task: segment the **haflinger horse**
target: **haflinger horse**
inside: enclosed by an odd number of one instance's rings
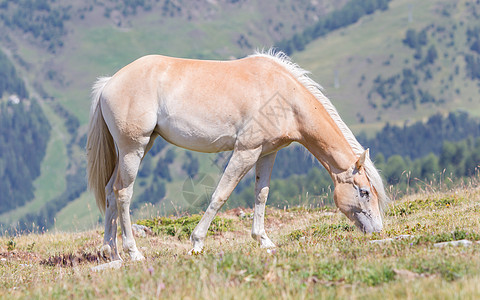
[[[331,102],[322,94],[320,86],[309,77],[307,72],[294,63],[283,53],[271,50],[257,53],[242,59],[229,61],[210,61],[174,58],[157,55],[144,56],[121,69],[113,77],[99,78],[93,88],[87,147],[88,187],[94,192],[97,204],[105,216],[105,227],[103,253],[110,260],[120,260],[116,244],[117,216],[120,221],[124,251],[128,252],[132,260],[145,259],[137,248],[132,232],[129,208],[135,179],[142,160],[158,136],[173,144],[190,150],[209,153],[233,151],[231,157],[211,198],[210,204],[190,237],[194,247],[190,253],[202,252],[208,228],[216,215],[244,175],[255,165],[255,192],[252,236],[264,248],[276,247],[264,230],[264,216],[272,169],[277,151],[296,141],[307,148],[329,172],[334,184],[334,200],[337,207],[365,233],[377,232],[382,229],[382,211],[388,200],[381,178],[369,157],[368,149],[364,150],[342,120]]]

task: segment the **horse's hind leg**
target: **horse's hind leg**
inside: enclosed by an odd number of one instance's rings
[[[248,172],[258,159],[258,158],[262,149],[258,148],[257,149],[243,150],[234,150],[229,162],[221,178],[213,195],[210,203],[202,218],[194,230],[190,238],[193,244],[193,248],[190,252],[191,254],[200,253],[203,249],[205,239],[210,225],[218,211],[224,204],[229,197],[236,186],[243,176]]]
[[[137,175],[140,163],[143,157],[148,140],[146,142],[141,144],[135,143],[137,146],[123,147],[119,146],[119,156],[117,177],[114,186],[114,192],[116,197],[118,210],[122,232],[122,242],[124,251],[128,252],[132,260],[142,260],[144,257],[137,248],[133,235],[129,210],[130,208],[130,203],[133,193],[134,182]]]
[[[114,183],[116,179],[118,164],[114,171],[105,189],[106,193],[106,204],[105,221],[104,244],[102,248],[102,253],[104,257],[110,260],[119,260],[121,259],[118,253],[117,244],[117,220],[118,214],[117,205],[113,188]]]
[[[255,196],[256,194],[252,230],[252,237],[260,243],[261,247],[266,248],[272,248],[276,246],[268,237],[264,228],[264,223],[265,207],[269,191],[270,180],[276,154],[276,152],[260,158],[256,164]]]

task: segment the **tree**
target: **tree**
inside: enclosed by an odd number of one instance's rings
[[[408,29],[406,33],[405,39],[402,42],[409,47],[413,49],[416,49],[418,45],[418,42],[416,32],[414,29]]]
[[[151,175],[152,171],[152,155],[146,155],[143,160],[142,163],[142,165],[138,174],[139,176],[140,177],[144,177],[142,178],[148,177]]]
[[[154,176],[158,176],[161,178],[166,180],[170,182],[172,179],[171,175],[170,175],[168,163],[165,162],[165,160],[160,158],[154,171]]]
[[[199,163],[198,159],[191,154],[191,152],[186,152],[186,154],[187,160],[183,163],[182,168],[187,174],[188,176],[193,178],[198,172],[199,167]]]
[[[399,155],[394,155],[389,158],[383,171],[386,179],[388,183],[393,185],[399,183],[402,175],[407,168],[405,162],[401,156]]]
[[[425,60],[428,64],[432,64],[434,63],[438,56],[437,51],[434,45],[433,45],[428,48],[427,55],[425,59]]]
[[[477,52],[479,55],[480,53],[480,39],[476,39],[472,44],[470,48],[470,50]]]

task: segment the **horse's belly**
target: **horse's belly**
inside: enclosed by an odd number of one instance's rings
[[[193,122],[187,122],[176,120],[169,123],[167,119],[165,122],[160,121],[156,130],[158,134],[162,136],[167,141],[180,147],[195,151],[209,153],[233,150],[235,144],[236,136],[235,132],[230,128],[225,128],[225,126],[214,126],[210,127],[206,126],[202,126]]]

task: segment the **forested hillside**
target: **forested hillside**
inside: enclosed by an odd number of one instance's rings
[[[50,137],[50,125],[39,105],[36,100],[22,100],[18,103],[4,102],[0,102],[0,210],[0,214],[21,206],[33,199],[34,193],[33,180],[37,178],[40,174],[40,165],[45,154],[46,145]]]
[[[19,76],[13,64],[4,53],[0,50],[0,99],[6,94],[15,95],[19,98],[23,99],[28,98],[28,93],[26,89],[25,85],[23,81]]]
[[[324,36],[333,31],[346,27],[355,23],[363,16],[373,14],[376,10],[380,10],[384,11],[388,9],[388,3],[392,0],[350,0],[340,9],[334,11],[319,20],[313,25],[309,26],[302,31],[294,34],[293,36],[283,40],[277,44],[277,47],[290,56],[295,50],[296,52],[305,50],[306,45],[310,43],[311,41]]]
[[[40,175],[40,166],[46,150],[46,145],[50,137],[50,124],[36,100],[27,100],[28,96],[24,81],[20,78],[15,67],[5,54],[0,50],[0,214],[21,206],[34,198],[33,180]]]

